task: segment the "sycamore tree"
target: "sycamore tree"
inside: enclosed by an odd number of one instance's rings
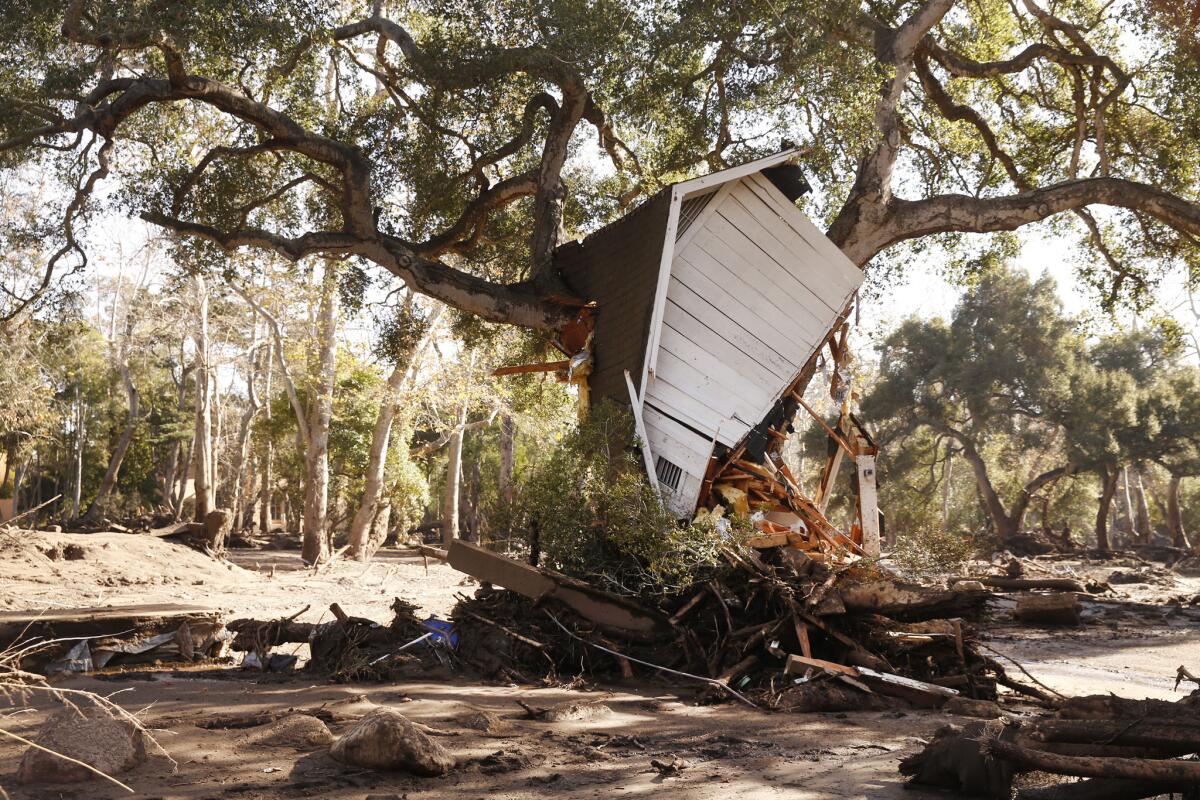
[[[4,306],[7,317],[19,316],[87,257],[83,230],[105,204],[175,233],[207,256],[246,247],[272,251],[290,259],[318,256],[355,259],[391,272],[415,290],[487,320],[552,332],[572,313],[551,255],[567,228],[604,218],[673,179],[771,151],[785,138],[802,148],[805,167],[822,190],[812,205],[833,239],[860,267],[929,236],[1006,231],[1053,218],[1077,232],[1096,257],[1082,268],[1109,304],[1143,296],[1166,268],[1197,269],[1200,61],[1195,21],[1176,21],[1165,5],[1104,4],[1095,0],[1000,0],[668,2],[541,0],[534,2],[301,0],[11,0],[0,7],[0,163],[15,181],[57,181],[37,219],[6,219],[7,239],[43,242],[45,255],[22,294]]]

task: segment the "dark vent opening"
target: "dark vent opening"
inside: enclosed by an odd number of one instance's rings
[[[673,491],[678,489],[682,475],[682,471],[681,467],[660,456],[656,458],[656,474],[660,482]]]
[[[705,194],[689,198],[682,202],[680,209],[676,233],[676,242],[680,239],[684,233],[692,224],[704,209],[717,192],[715,190]]]
[[[811,189],[800,167],[794,164],[782,164],[762,170],[762,174],[793,203]]]

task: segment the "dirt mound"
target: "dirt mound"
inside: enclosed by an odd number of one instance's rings
[[[6,579],[0,589],[0,608],[15,609],[37,606],[39,596],[50,599],[61,598],[63,586],[95,595],[111,594],[112,589],[236,581],[250,576],[244,570],[181,545],[143,534],[104,533],[80,534],[22,530],[0,539],[0,570]]]

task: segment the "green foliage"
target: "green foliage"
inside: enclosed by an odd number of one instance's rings
[[[712,523],[682,526],[663,507],[644,477],[640,463],[632,451],[633,423],[629,414],[607,400],[592,407],[586,421],[567,434],[521,486],[517,500],[505,518],[498,515],[493,525],[535,537],[547,566],[616,591],[636,595],[668,594],[689,584],[717,567],[720,537]]]

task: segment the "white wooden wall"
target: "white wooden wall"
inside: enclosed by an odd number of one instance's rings
[[[644,396],[643,414],[652,455],[668,459],[683,470],[677,490],[663,492],[669,508],[686,517],[693,512],[714,440],[732,447],[763,419],[826,336],[862,279],[862,272],[765,178],[757,173],[722,185],[701,213],[679,236],[672,261],[653,368]]]

